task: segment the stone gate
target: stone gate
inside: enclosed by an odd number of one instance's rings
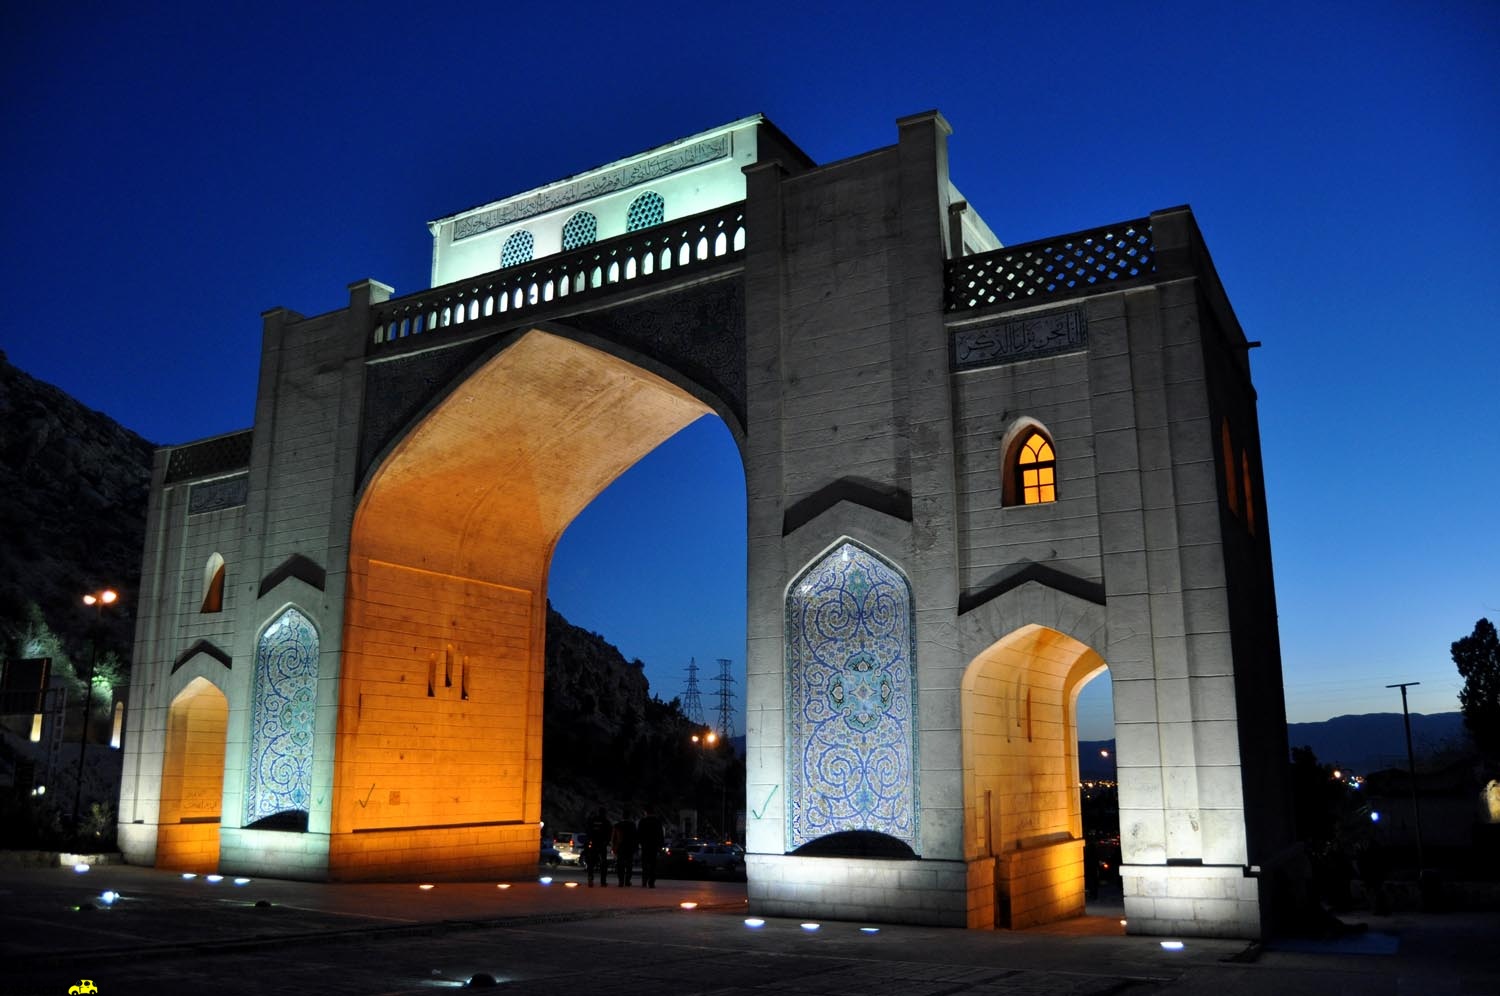
[[[118,831],[131,862],[308,879],[480,878],[534,870],[540,817],[543,630],[550,553],[569,521],[613,479],[681,427],[708,413],[723,418],[742,450],[748,487],[747,846],[751,907],[764,913],[991,927],[1032,925],[1083,911],[1075,701],[1082,685],[1108,667],[1113,681],[1127,916],[1131,931],[1258,936],[1271,909],[1271,871],[1291,853],[1279,649],[1249,349],[1186,207],[1007,249],[948,179],[946,122],[935,112],[900,120],[894,145],[820,167],[758,115],[433,223],[433,288],[400,298],[374,280],[351,284],[349,306],[319,317],[267,311],[255,421],[251,429],[159,452],[153,484]]]

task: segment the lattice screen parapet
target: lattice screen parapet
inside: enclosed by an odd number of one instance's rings
[[[945,311],[957,312],[1026,299],[1043,300],[1071,296],[1096,288],[1156,273],[1150,219],[1137,220],[952,260],[945,265]]]
[[[743,201],[686,218],[597,243],[584,248],[467,279],[380,304],[374,308],[370,349],[375,350],[414,335],[430,334],[452,326],[522,312],[531,318],[582,295],[598,294],[649,281],[674,279],[686,271],[697,271],[742,258],[746,239]]]

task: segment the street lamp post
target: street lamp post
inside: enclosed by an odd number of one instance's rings
[[[118,599],[118,593],[112,589],[106,589],[86,594],[81,598],[84,604],[94,608],[96,613],[94,631],[91,635],[89,664],[85,679],[85,694],[73,813],[73,830],[75,837],[81,828],[81,809],[86,751],[90,718],[92,683],[97,662],[98,631],[102,624],[102,612],[104,607],[115,603]]]
[[[1424,873],[1423,840],[1419,798],[1417,788],[1413,748],[1407,698],[1407,687],[1420,685],[1420,681],[1386,685],[1387,688],[1399,688],[1402,698],[1411,795],[1412,799],[1416,837],[1419,883]]]
[[[711,729],[707,729],[702,735],[692,734],[691,741],[700,748],[700,758],[697,769],[702,773],[703,767],[702,756],[717,745],[719,739],[717,733]],[[724,832],[723,827],[726,817],[726,790],[721,776],[721,823],[718,829],[722,837]]]

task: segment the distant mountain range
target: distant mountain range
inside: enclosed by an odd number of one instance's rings
[[[1356,773],[1366,773],[1393,768],[1406,768],[1407,760],[1404,726],[1399,712],[1339,716],[1325,721],[1288,724],[1288,747],[1310,747],[1320,762],[1344,768]],[[1434,714],[1411,714],[1413,749],[1419,769],[1445,753],[1470,749],[1471,744],[1460,712]],[[1079,741],[1080,779],[1085,780],[1113,780],[1115,776],[1115,740]]]
[[[1288,724],[1288,740],[1291,747],[1310,746],[1320,761],[1362,773],[1407,766],[1407,756],[1403,721],[1401,713],[1375,713],[1339,716],[1322,722]],[[1411,713],[1412,742],[1418,765],[1446,751],[1467,749],[1471,746],[1460,712],[1447,712],[1435,714]]]

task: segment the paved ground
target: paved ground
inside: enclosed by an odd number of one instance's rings
[[[256,880],[239,885],[137,868],[101,867],[80,875],[66,869],[0,869],[0,994],[56,994],[90,978],[101,996],[140,994],[423,994],[460,986],[480,972],[494,976],[500,992],[530,996],[657,993],[675,996],[904,996],[1182,993],[1245,994],[1500,994],[1500,914],[1411,915],[1372,922],[1372,933],[1341,945],[1293,945],[1256,952],[1243,942],[1188,940],[1182,951],[1164,951],[1158,939],[1122,936],[1117,917],[1092,917],[1027,932],[983,932],[869,925],[825,922],[814,932],[785,919],[747,927],[743,884],[664,881],[657,890],[585,887],[576,872],[558,872],[549,886],[539,882],[440,884],[426,892],[415,885],[335,885]],[[111,888],[121,897],[106,907],[99,896]]]

